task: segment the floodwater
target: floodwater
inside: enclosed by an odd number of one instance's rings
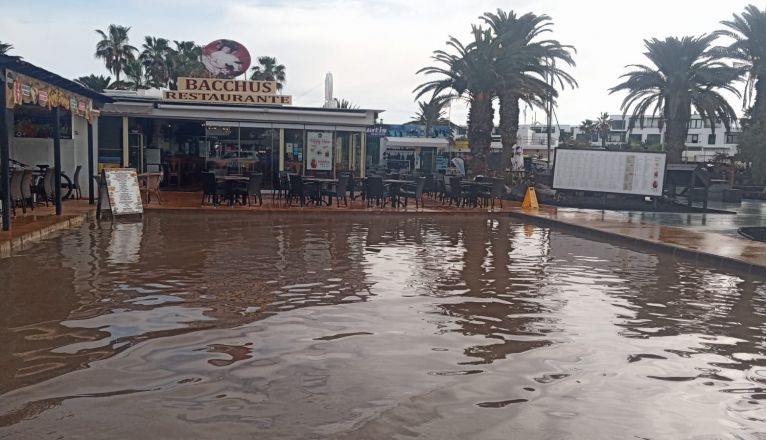
[[[334,439],[763,438],[766,434],[766,283],[761,279],[702,266],[667,255],[624,248],[506,219],[471,215],[400,216],[396,215],[250,215],[150,213],[141,224],[91,224],[46,241],[0,263],[0,439],[254,439]]]

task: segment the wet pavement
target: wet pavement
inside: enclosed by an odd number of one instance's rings
[[[37,244],[11,258],[0,259],[3,310],[0,321],[0,439],[89,438],[288,438],[479,438],[755,438],[766,433],[766,279],[724,271],[671,256],[625,248],[503,218],[468,215],[243,215],[149,212],[143,223],[93,224]]]

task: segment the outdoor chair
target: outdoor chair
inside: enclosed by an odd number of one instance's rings
[[[439,198],[443,206],[449,199],[450,191],[450,176],[446,175],[442,175],[440,181],[440,191]]]
[[[304,206],[306,197],[303,179],[302,180],[302,176],[295,174],[288,174],[289,189],[287,197],[288,201],[288,206],[292,206],[293,200],[299,200],[300,206]]]
[[[82,198],[82,194],[81,187],[79,181],[80,173],[82,169],[82,165],[77,165],[75,171],[72,181],[72,189],[74,193],[72,196],[78,200]]]
[[[140,192],[146,193],[146,203],[148,206],[151,202],[151,195],[153,194],[157,197],[158,204],[161,204],[160,187],[161,180],[162,174],[158,173],[149,173],[143,178],[141,183]]]
[[[22,209],[25,209],[25,206],[29,206],[33,212],[34,210],[34,204],[33,191],[32,187],[34,182],[34,178],[32,170],[24,170],[21,179],[21,184],[20,186],[22,202]]]
[[[461,177],[457,176],[452,176],[448,177],[449,185],[447,195],[449,206],[452,206],[453,201],[459,208],[463,203],[464,199],[464,195],[461,184]]]
[[[348,206],[347,191],[350,178],[351,177],[347,174],[339,177],[338,182],[334,186],[333,190],[322,190],[321,192],[322,196],[328,196],[328,205],[331,205],[332,199],[335,196],[337,207],[339,207],[341,198],[343,199],[345,206]]]
[[[276,174],[273,180],[272,201],[276,198],[276,199],[281,200],[283,196],[286,198],[288,193],[289,184],[287,180],[288,177],[286,173],[282,172]]]
[[[492,184],[491,188],[484,189],[479,192],[479,195],[483,198],[483,203],[485,207],[490,203],[491,209],[494,209],[495,199],[498,199],[500,203],[500,207],[502,210],[502,200],[505,195],[505,183],[503,179],[496,178],[491,180]]]
[[[10,189],[11,205],[14,217],[15,215],[15,209],[17,206],[21,206],[25,214],[26,209],[23,203],[23,197],[21,189],[23,173],[24,175],[24,171],[20,170],[15,170],[11,176],[10,183]]]
[[[372,207],[372,203],[374,199],[376,206],[385,207],[386,203],[386,192],[382,177],[369,177],[366,182],[365,196],[367,201],[367,207]]]
[[[215,174],[210,172],[204,172],[202,181],[203,185],[203,193],[201,205],[205,204],[206,200],[216,206],[220,204],[222,198],[226,197],[226,191],[222,188],[219,187]]]
[[[179,187],[181,184],[181,158],[172,158],[168,160],[167,182],[168,186],[174,185]]]
[[[55,200],[55,177],[56,171],[54,167],[50,167],[45,170],[42,184],[43,188],[42,195],[47,207],[49,201],[54,202]]]
[[[414,184],[410,184],[405,186],[399,193],[406,198],[404,202],[406,208],[409,197],[415,198],[416,203],[416,209],[424,205],[423,194],[426,182],[426,177],[418,177]]]
[[[263,177],[263,173],[249,173],[249,179],[245,188],[244,197],[246,197],[248,206],[250,206],[251,198],[254,198],[259,203],[259,207],[263,205],[263,201],[261,189],[262,189]]]
[[[429,195],[429,196],[433,196],[434,195],[436,190],[435,183],[434,175],[432,174],[428,174],[424,176],[425,180],[423,192]]]

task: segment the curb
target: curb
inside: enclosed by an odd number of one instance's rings
[[[90,211],[83,214],[74,215],[46,227],[20,235],[12,237],[11,239],[0,242],[0,258],[12,256],[15,252],[26,249],[31,245],[47,238],[51,235],[59,231],[79,227],[88,220],[95,218],[95,211]]]

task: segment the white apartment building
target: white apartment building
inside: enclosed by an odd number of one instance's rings
[[[548,145],[547,126],[541,123],[521,124],[517,133],[517,142],[523,149],[525,155],[536,156],[546,160],[548,153]],[[561,142],[561,133],[571,133],[573,126],[569,125],[553,125],[551,128],[551,154]],[[502,147],[501,138],[496,127],[493,131],[491,146],[493,150],[501,151]]]
[[[704,162],[712,160],[719,152],[730,156],[736,155],[741,130],[738,124],[732,123],[729,132],[720,121],[716,125],[715,130],[711,127],[709,121],[703,119],[698,115],[693,115],[689,123],[689,129],[686,141],[686,149],[683,154],[683,160],[690,162]],[[638,124],[628,133],[629,117],[620,115],[611,115],[611,129],[608,135],[607,144],[614,145],[624,144],[639,145],[645,145],[650,149],[654,148],[658,149],[664,140],[664,127],[661,132],[658,126],[659,118],[644,118],[643,128]],[[584,140],[587,135],[581,131],[579,126],[572,126],[574,139]],[[593,134],[590,140],[592,146],[601,146],[602,142],[599,135]]]

